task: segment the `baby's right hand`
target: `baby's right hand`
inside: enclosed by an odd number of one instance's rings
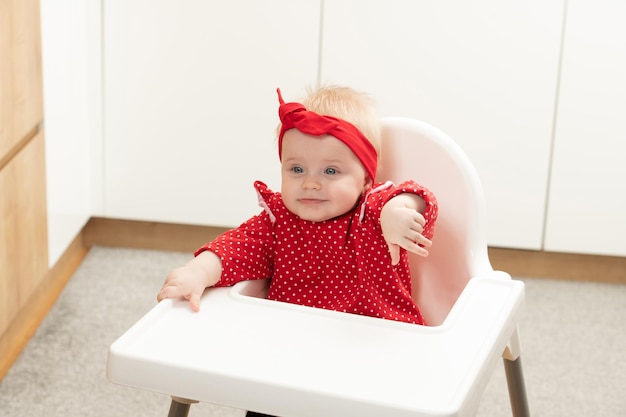
[[[197,265],[191,263],[175,269],[168,274],[164,283],[156,298],[159,302],[167,298],[176,298],[181,297],[188,300],[193,311],[199,311],[199,306],[200,298],[208,284],[207,275],[206,271]]]

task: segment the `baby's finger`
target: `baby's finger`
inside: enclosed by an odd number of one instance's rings
[[[167,285],[169,286],[164,286],[161,290],[157,295],[157,301],[162,301],[163,299],[180,297],[181,295],[179,290],[178,287]]]
[[[432,241],[425,237],[420,233],[419,233],[414,240],[415,243],[422,246],[427,247],[431,247],[432,245]]]
[[[409,242],[405,248],[408,251],[420,256],[426,257],[429,253],[427,249],[423,248],[425,247],[419,245],[414,242]]]
[[[415,222],[421,227],[423,227],[424,226],[426,222],[424,216],[420,213],[416,211],[414,213],[414,218],[413,216],[414,222]]]
[[[400,259],[399,249],[398,245],[387,242],[390,255],[391,259],[391,264],[393,265],[397,265]]]
[[[200,309],[199,302],[200,304],[200,294],[195,293],[191,293],[188,298],[191,308],[193,311],[198,312]]]
[[[413,221],[411,226],[411,230],[420,233],[422,233],[424,229],[424,225],[419,222],[415,221]]]
[[[432,242],[420,234],[415,235],[411,235],[411,237],[405,237],[400,245],[400,246],[408,251],[416,254],[420,256],[427,256],[429,252],[424,248],[432,246]]]

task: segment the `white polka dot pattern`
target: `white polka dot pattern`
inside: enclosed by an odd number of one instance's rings
[[[197,250],[196,255],[205,250],[212,250],[222,259],[223,271],[219,286],[228,286],[243,280],[272,278],[268,299],[418,324],[425,324],[419,309],[411,298],[411,282],[407,253],[402,248],[400,264],[392,266],[387,246],[382,236],[379,219],[382,208],[389,199],[403,192],[419,194],[428,205],[424,215],[427,222],[423,235],[431,239],[438,210],[435,197],[425,188],[410,180],[368,195],[364,220],[359,222],[359,210],[364,201],[360,201],[355,209],[337,218],[322,222],[314,222],[302,220],[287,210],[279,193],[271,192],[263,182],[256,181],[255,187],[263,200],[266,210]]]

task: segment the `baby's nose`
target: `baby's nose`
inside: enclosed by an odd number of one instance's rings
[[[321,188],[321,184],[319,180],[313,176],[308,176],[310,177],[305,178],[302,185],[304,189],[319,189]]]

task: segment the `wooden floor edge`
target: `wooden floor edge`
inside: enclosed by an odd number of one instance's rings
[[[4,333],[0,339],[0,381],[4,378],[42,322],[54,304],[68,282],[87,254],[90,248],[83,246],[82,234],[79,234],[72,242],[57,262],[48,272],[36,290]]]
[[[573,281],[605,283],[626,284],[626,257],[580,254],[498,248],[489,248],[489,256],[494,269],[504,271],[515,277],[564,280]]]
[[[83,229],[84,242],[87,247],[98,246],[120,247],[181,252],[191,253],[204,244],[212,240],[229,229],[225,227],[192,225],[158,222],[92,217]]]

